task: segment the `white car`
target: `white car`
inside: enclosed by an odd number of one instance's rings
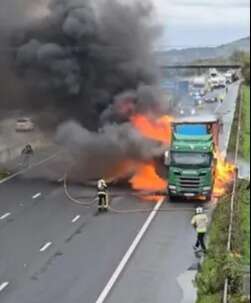
[[[32,120],[30,119],[32,118],[21,118],[17,120],[16,125],[16,131],[19,132],[33,131],[35,127],[34,128],[34,124]]]

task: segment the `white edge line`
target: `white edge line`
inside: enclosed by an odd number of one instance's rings
[[[3,220],[7,218],[11,215],[11,213],[8,213],[4,214],[4,215],[0,217],[0,220]]]
[[[47,250],[52,244],[52,242],[49,242],[45,244],[40,250],[40,252],[43,252]]]
[[[56,158],[59,153],[57,153],[53,155],[33,165],[28,168],[17,172],[18,173],[13,174],[8,177],[4,178],[5,179],[0,180],[0,184],[2,184],[24,173],[25,173],[30,170],[36,167],[40,166],[45,163]]]
[[[138,234],[127,252],[123,258],[119,265],[113,274],[108,283],[103,290],[96,301],[96,303],[103,303],[106,299],[126,266],[128,262],[137,248],[141,241],[143,237],[147,231],[156,215],[158,210],[159,210],[162,205],[164,201],[163,197],[156,205],[146,221]]]
[[[39,193],[35,194],[32,198],[32,199],[36,199],[41,196],[41,193]]]
[[[75,223],[79,220],[81,216],[79,215],[77,215],[72,221],[72,223]]]
[[[5,282],[1,284],[0,287],[0,292],[2,292],[5,288],[9,286],[10,283],[9,282]]]

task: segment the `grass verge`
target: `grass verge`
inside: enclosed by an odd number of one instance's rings
[[[239,96],[237,101],[237,105],[236,108],[233,122],[232,126],[230,139],[228,147],[228,153],[233,154],[235,152],[236,148],[237,135],[238,129],[238,123],[240,107],[240,96]]]
[[[243,86],[242,97],[243,95],[242,105],[243,103],[242,110],[242,133],[241,144],[242,148],[241,153],[244,159],[248,161],[250,160],[250,87],[248,86]]]
[[[209,233],[209,247],[208,254],[196,279],[196,283],[198,288],[198,298],[197,303],[222,303],[222,294],[226,277],[228,277],[230,282],[230,303],[243,303],[249,302],[246,298],[242,296],[242,269],[244,264],[250,264],[250,252],[249,248],[250,238],[250,230],[248,227],[247,229],[249,217],[248,217],[250,206],[250,191],[247,191],[248,181],[240,181],[238,182],[234,215],[233,237],[232,244],[232,252],[227,254],[226,249],[228,237],[228,232],[230,212],[230,200],[229,196],[225,196],[220,202],[213,215],[213,223],[211,226]]]
[[[228,276],[230,283],[230,294],[229,303],[246,303],[251,302],[246,298],[242,296],[242,289],[243,265],[250,265],[250,191],[247,190],[248,181],[239,181],[237,187],[234,215],[234,220],[232,246],[232,253],[226,252],[228,237],[228,233],[230,213],[230,195],[223,197],[219,203],[213,215],[212,222],[209,232],[209,250],[201,269],[196,278],[196,283],[198,290],[198,296],[197,303],[222,303],[222,298],[225,280]],[[235,149],[238,125],[238,119],[240,107],[237,106],[232,128],[232,131],[229,144],[229,152],[233,153]],[[251,107],[249,101],[250,93],[245,86],[243,95],[244,103],[242,114],[245,115],[245,120],[250,119],[250,114],[246,114],[247,106]],[[242,138],[241,153],[247,145],[247,135]],[[243,116],[242,117],[242,127],[246,127],[246,123]],[[250,128],[245,130],[250,133]]]

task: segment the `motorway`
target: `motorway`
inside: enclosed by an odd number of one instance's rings
[[[63,185],[39,177],[47,168],[51,167],[56,159],[52,158],[47,161],[1,184],[0,185],[0,303],[119,303],[164,303],[182,303],[184,293],[180,284],[187,272],[197,264],[192,248],[195,236],[194,232],[189,223],[194,211],[195,203],[182,202],[177,204],[160,200],[158,205],[143,201],[131,195],[129,190],[116,188],[112,189],[112,206],[121,209],[151,209],[157,206],[161,209],[168,208],[170,212],[157,213],[151,212],[137,212],[129,214],[120,214],[110,213],[97,216],[97,208],[87,208],[69,201],[65,195]],[[223,149],[227,142],[235,105],[239,84],[235,84],[230,87],[229,92],[222,106],[215,104],[205,105],[206,111],[217,112],[223,117],[225,124],[221,140]],[[83,197],[84,202],[92,202],[96,189],[74,185],[69,188],[74,196]]]

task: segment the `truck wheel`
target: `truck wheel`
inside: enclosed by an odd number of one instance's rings
[[[173,195],[169,190],[168,197],[169,197],[168,202],[172,202],[171,203],[176,201],[177,197],[178,196]]]

